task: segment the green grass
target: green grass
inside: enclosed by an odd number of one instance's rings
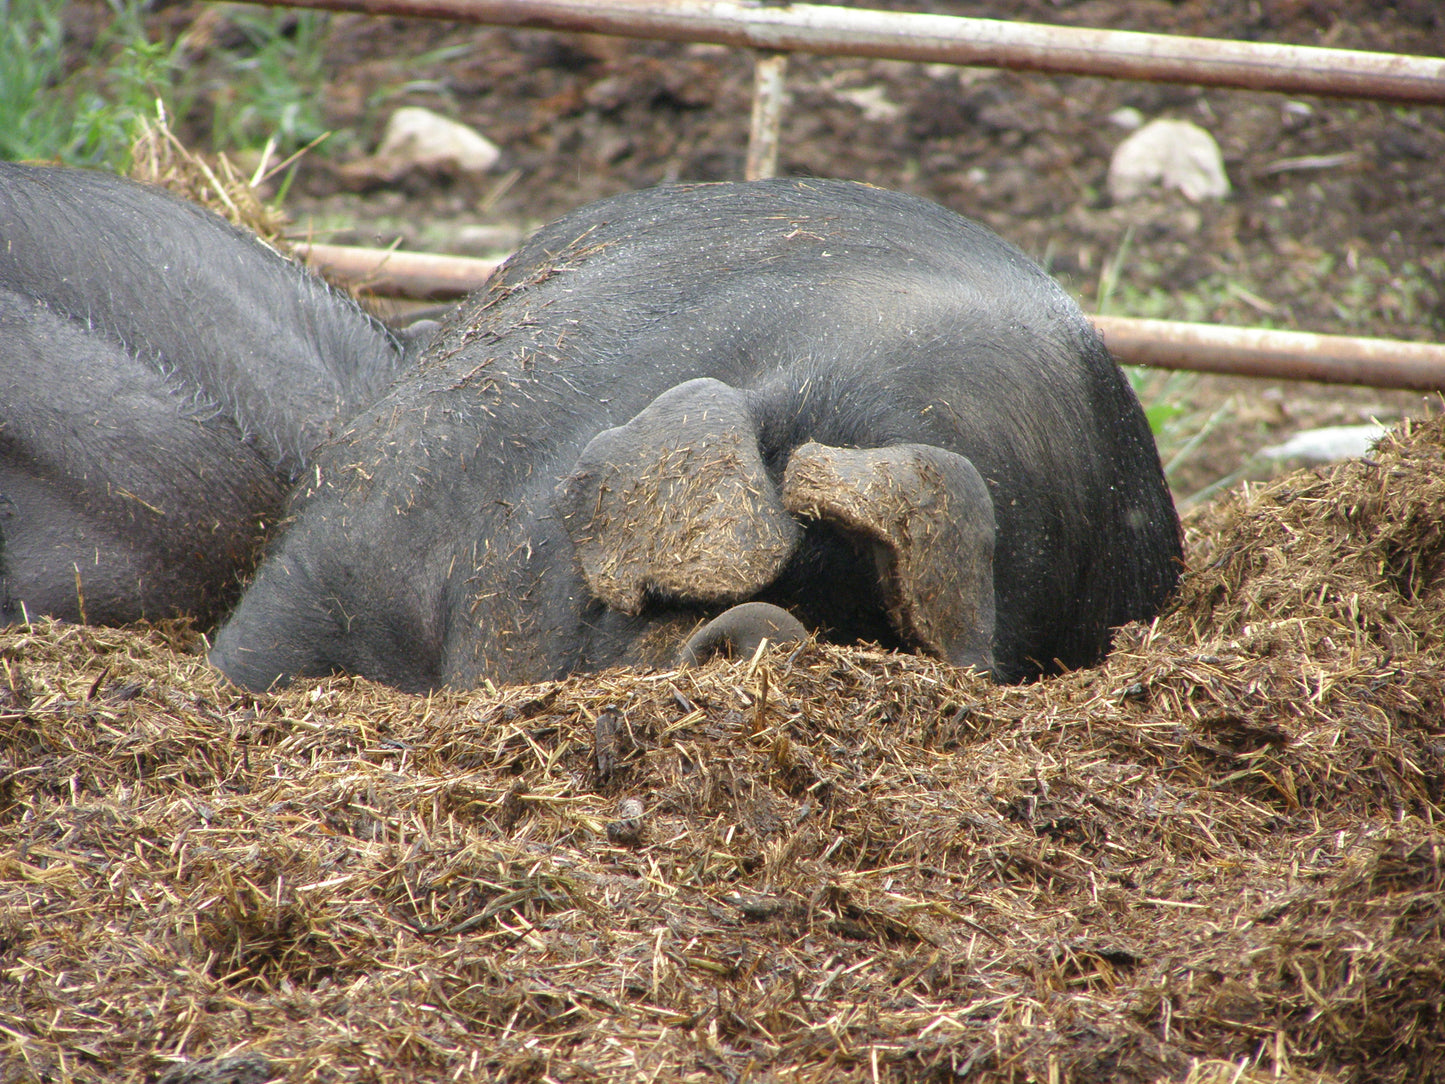
[[[62,16],[66,0],[0,0],[0,158],[54,160],[69,164],[125,170],[140,125],[163,107],[172,124],[184,122],[214,151],[248,150],[272,141],[286,153],[325,134],[320,104],[324,82],[323,47],[329,22],[324,14],[234,5],[222,9],[231,30],[228,48],[212,48],[200,64],[187,63],[180,42],[164,39],[148,25],[143,0],[106,0],[110,15],[92,46],[83,53],[67,40]]]
[[[59,0],[0,0],[0,156],[9,159],[54,159],[77,165],[122,165],[141,118],[154,114],[156,100],[176,98],[174,50],[146,38],[138,2],[115,2],[111,24],[100,34],[88,62],[70,71]]]
[[[322,58],[328,24],[325,14],[238,6],[228,9],[229,19],[246,43],[221,57],[221,74],[207,88],[213,106],[212,141],[216,150],[259,147],[272,138],[283,153],[311,143],[327,134],[320,104],[326,77]]]
[[[1290,329],[1319,323],[1319,299],[1328,298],[1325,330],[1335,334],[1429,339],[1445,334],[1445,254],[1393,264],[1375,255],[1338,256],[1327,253],[1285,264],[1280,280],[1266,283],[1250,276],[1244,268],[1212,272],[1190,280],[1186,286],[1170,285],[1160,267],[1134,254],[1130,229],[1101,269],[1094,308],[1096,312],[1195,323]],[[1227,418],[1216,409],[1196,406],[1198,374],[1127,367],[1125,371],[1142,404],[1169,477],[1173,482],[1210,434]]]

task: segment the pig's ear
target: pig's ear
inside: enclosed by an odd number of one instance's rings
[[[703,603],[732,603],[755,594],[774,580],[799,541],[800,525],[787,513],[759,455],[753,421],[743,393],[714,379],[694,379],[664,392],[627,424],[600,433],[584,449],[573,472],[556,489],[556,504],[592,594],[620,612],[636,614],[649,593]]]
[[[991,672],[995,611],[993,568],[995,523],[991,499],[980,474],[967,458],[937,447],[913,443],[874,449],[840,449],[809,442],[794,451],[785,470],[783,503],[794,514],[832,524],[873,546],[891,622],[901,638],[957,665]]]

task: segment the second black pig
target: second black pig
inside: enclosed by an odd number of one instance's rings
[[[273,521],[312,448],[355,410],[379,394],[406,360],[407,338],[393,335],[348,299],[240,230],[193,204],[105,173],[0,162],[0,625],[42,615],[106,624],[187,614],[209,622],[234,600],[267,521]]]

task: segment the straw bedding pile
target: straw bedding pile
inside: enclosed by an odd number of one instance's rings
[[[200,155],[182,143],[171,129],[163,108],[159,108],[157,116],[141,123],[131,150],[130,178],[163,188],[179,197],[199,205],[254,234],[281,253],[290,253],[292,246],[282,234],[288,219],[282,207],[266,200],[260,186],[265,179],[284,171],[296,156],[281,162],[270,161],[273,146],[268,143],[254,172],[248,177],[223,153],[212,157]]]
[[[112,630],[47,623],[0,632],[0,1081],[155,1080],[182,1082],[486,1080],[549,1081],[1437,1081],[1445,1079],[1445,706],[1445,421],[1394,434],[1370,458],[1229,496],[1190,524],[1190,570],[1175,610],[1151,627],[1125,629],[1107,666],[1025,687],[999,688],[921,657],[816,645],[680,672],[617,671],[550,684],[413,698],[350,678],[305,683],[273,696],[239,693],[208,671],[185,629]]]

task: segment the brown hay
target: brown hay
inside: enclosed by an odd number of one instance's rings
[[[1247,485],[1193,519],[1194,571],[1184,592],[1179,610],[1189,613],[1197,628],[1211,627],[1217,636],[1254,636],[1259,628],[1278,624],[1280,618],[1310,623],[1307,645],[1334,658],[1368,651],[1402,654],[1439,647],[1445,622],[1445,448],[1441,434],[1445,421],[1407,422],[1382,440],[1370,456],[1284,477],[1253,493]]]
[[[541,685],[413,697],[343,677],[259,697],[231,689],[185,648],[184,632],[39,624],[0,635],[0,1080],[344,1081],[501,1080],[1437,1081],[1445,1078],[1440,1001],[1445,979],[1441,522],[1445,421],[1396,434],[1370,458],[1232,496],[1189,523],[1192,567],[1174,611],[1150,627],[1126,629],[1106,666],[1025,687],[999,688],[924,658],[818,644],[683,672],[615,672]]]
[[[144,122],[132,147],[130,175],[133,179],[162,187],[176,195],[207,208],[237,225],[253,232],[268,244],[284,254],[290,254],[292,247],[283,235],[288,217],[278,204],[266,202],[262,190],[263,180],[286,166],[283,162],[269,169],[269,145],[252,175],[246,176],[224,152],[209,159],[186,147],[171,130],[163,110],[158,110],[156,118]]]

